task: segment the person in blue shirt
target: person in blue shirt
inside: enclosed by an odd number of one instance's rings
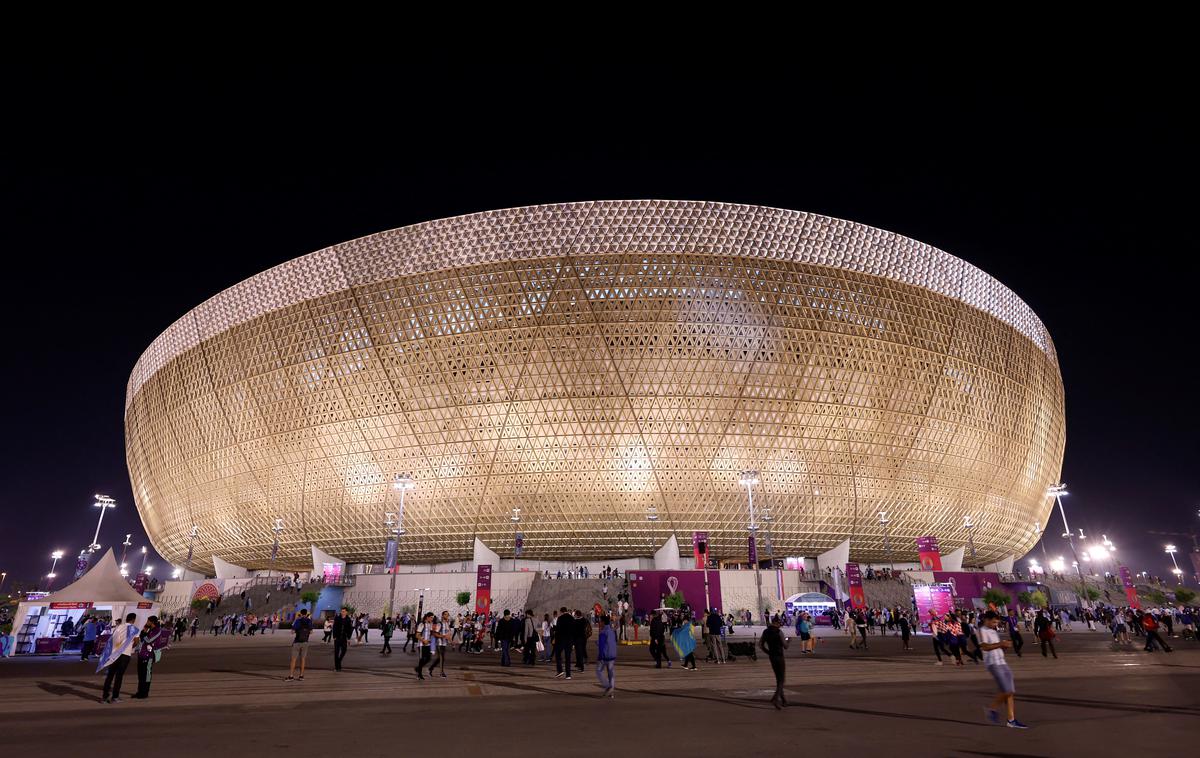
[[[81,650],[81,661],[87,661],[94,652],[96,643],[99,633],[99,626],[97,620],[93,617],[89,617],[83,626],[83,644]]]
[[[604,690],[601,696],[613,697],[615,689],[615,668],[617,643],[615,631],[612,627],[611,618],[603,614],[599,619],[599,632],[597,638],[597,659],[596,676]]]

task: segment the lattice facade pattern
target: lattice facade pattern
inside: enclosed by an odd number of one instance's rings
[[[897,558],[911,552],[914,537],[935,533],[946,551],[967,542],[963,516],[971,515],[980,562],[1026,552],[1050,508],[1044,489],[1059,476],[1065,440],[1063,390],[1053,344],[1038,317],[1006,287],[970,264],[922,243],[863,225],[801,212],[720,203],[621,201],[525,207],[440,220],[372,235],[289,261],[222,292],[178,320],[146,350],[129,379],[126,407],[127,460],[136,501],[148,534],[163,557],[182,564],[192,524],[200,526],[195,565],[214,553],[244,566],[268,566],[276,516],[285,522],[277,566],[298,569],[310,564],[310,543],[352,562],[381,562],[386,535],[384,513],[397,510],[394,475],[408,473],[417,482],[406,498],[400,560],[415,563],[470,558],[475,536],[503,555],[512,555],[512,508],[520,508],[525,558],[561,559],[650,555],[673,532],[686,547],[693,530],[709,531],[714,557],[746,555],[747,496],[736,480],[744,468],[760,471],[755,505],[770,509],[774,555],[816,555],[850,536],[857,559],[886,559],[878,511],[886,511]]]

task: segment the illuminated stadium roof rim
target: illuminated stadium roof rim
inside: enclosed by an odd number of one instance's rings
[[[1005,285],[969,262],[915,239],[867,225],[819,214],[756,205],[703,201],[655,200],[646,199],[545,204],[490,210],[427,221],[367,235],[290,259],[219,292],[175,321],[147,347],[132,371],[126,393],[126,409],[145,382],[171,360],[213,336],[277,310],[354,287],[413,274],[508,260],[537,260],[564,256],[615,255],[636,251],[652,255],[670,254],[760,257],[769,260],[787,260],[874,275],[936,292],[992,315],[1030,339],[1053,361],[1057,358],[1047,329],[1031,308]],[[747,235],[740,247],[730,247],[727,227],[721,230],[724,239],[705,240],[704,233],[714,211],[775,214],[770,222],[812,224],[799,229],[825,235],[777,234],[780,230],[768,228],[772,236],[764,241]],[[872,238],[871,253],[890,252],[898,264],[902,256],[907,266],[880,267],[878,258],[846,245],[842,259],[828,258],[828,235],[849,228],[867,231]],[[372,255],[381,243],[392,242],[408,254],[387,260],[355,261],[356,266],[344,266],[341,256]],[[552,239],[513,240],[520,227],[562,230],[573,225],[569,243],[564,246],[562,236]],[[474,233],[475,245],[457,239],[440,251],[438,243],[457,231]],[[696,226],[690,227],[664,215],[666,211],[697,213]],[[352,281],[347,272],[358,272],[373,268],[375,276]],[[488,236],[470,228],[472,222],[495,225]],[[769,227],[769,222],[747,218],[748,226]],[[439,256],[438,252],[457,252],[459,259]],[[615,211],[623,214],[615,222],[604,211]],[[804,242],[825,242],[806,251]],[[506,231],[508,239],[498,240],[495,233]],[[647,229],[659,223],[670,230]],[[670,240],[655,238],[665,232]],[[487,254],[465,255],[482,250]]]

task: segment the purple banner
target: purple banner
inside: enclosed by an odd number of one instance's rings
[[[756,540],[754,535],[750,535],[748,539],[748,553],[750,566],[755,568],[758,564],[758,560]]]
[[[393,538],[389,538],[386,543],[385,552],[385,570],[390,573],[396,573],[398,558],[398,544],[397,540]]]
[[[858,564],[853,562],[847,562],[845,566],[849,596],[852,608],[857,609],[861,609],[866,607],[865,594],[862,582],[862,576],[860,568]]]
[[[523,532],[517,532],[515,536],[514,555],[519,557],[523,552],[524,537]]]
[[[962,607],[972,607],[971,599],[982,599],[987,589],[1002,589],[1002,583],[998,573],[986,572],[950,572],[934,571],[934,582],[950,585],[956,598],[960,598]]]
[[[940,618],[954,609],[954,601],[953,588],[948,584],[914,585],[913,590],[919,622],[919,628],[922,633],[931,633],[930,621],[933,616]]]
[[[705,608],[704,571],[699,570],[690,570],[684,569],[679,571],[663,570],[635,570],[628,573],[631,591],[631,598],[635,613],[642,615],[661,606],[663,598],[678,591],[684,595],[685,601],[698,614]],[[721,591],[720,572],[711,570],[708,574],[709,584],[709,602],[717,609],[723,609]]]
[[[90,562],[90,553],[83,551],[78,557],[72,581],[77,580],[85,574],[88,570]]]

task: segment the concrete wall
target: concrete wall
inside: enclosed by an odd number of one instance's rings
[[[723,613],[737,613],[745,609],[754,610],[758,604],[754,570],[720,570],[720,576]],[[800,572],[795,570],[782,570],[777,573],[782,575],[783,591],[781,596],[778,587],[779,583],[776,571],[762,570],[762,590],[763,604],[774,611],[782,608],[785,599],[802,591],[809,591],[813,587],[808,581],[802,582]],[[815,576],[808,575],[806,579],[815,580]],[[759,613],[754,613],[757,619]]]
[[[439,612],[446,609],[452,613],[474,609],[476,573],[472,572],[440,572],[419,574],[396,574],[395,608],[398,612],[406,607],[417,608],[421,590],[425,588],[425,609]],[[358,575],[354,586],[346,589],[343,602],[353,606],[361,613],[367,613],[373,618],[381,616],[389,598],[390,574]],[[511,572],[494,571],[492,577],[492,606],[497,609],[516,609],[522,607],[529,593],[535,574],[527,571]],[[471,592],[471,603],[465,608],[458,606],[454,599],[458,592]]]

